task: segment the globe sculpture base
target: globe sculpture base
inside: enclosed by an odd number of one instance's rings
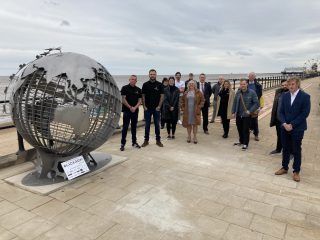
[[[58,177],[59,176],[65,178],[63,179],[67,179],[67,177],[62,167],[61,163],[62,163],[69,160],[79,156],[79,154],[71,155],[73,156],[64,157],[60,157],[55,154],[50,154],[43,151],[39,149],[37,149],[37,156],[35,161],[35,165],[36,171],[38,178],[49,178],[49,179]],[[93,157],[92,157],[90,153],[82,155],[84,157],[85,161],[88,166],[96,166],[97,164]]]

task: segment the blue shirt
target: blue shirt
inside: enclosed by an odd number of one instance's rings
[[[249,80],[248,88],[254,91],[255,93],[256,91],[256,87],[254,82],[254,80],[251,84]]]

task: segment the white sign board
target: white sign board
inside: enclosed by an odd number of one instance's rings
[[[79,156],[69,160],[62,163],[61,164],[63,168],[68,179],[69,180],[73,179],[90,171],[83,157],[84,156]]]

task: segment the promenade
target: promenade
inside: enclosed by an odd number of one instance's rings
[[[319,103],[320,89],[320,77],[302,81],[302,88],[311,95],[312,106],[307,129],[303,142],[301,179],[299,183],[292,181],[291,168],[287,175],[275,176],[274,172],[281,167],[281,155],[270,156],[269,152],[275,149],[276,139],[276,129],[269,127],[270,115],[275,90],[264,92],[265,106],[259,118],[260,142],[254,141],[252,134],[248,151],[243,151],[232,144],[238,140],[238,134],[233,120],[231,124],[229,138],[225,139],[221,137],[223,133],[221,124],[217,122],[209,124],[210,135],[205,135],[199,126],[198,144],[186,143],[186,129],[178,125],[175,140],[166,140],[166,130],[161,131],[164,147],[160,148],[155,144],[154,133],[154,126],[151,126],[150,146],[140,149],[131,148],[130,132],[127,138],[128,143],[124,152],[119,151],[121,134],[116,134],[97,151],[128,157],[128,160],[101,173],[79,180],[48,196],[41,196],[7,184],[3,179],[32,168],[32,164],[28,162],[0,170],[0,240],[23,239],[51,240],[56,239],[77,240],[86,239],[109,240],[128,239],[147,240],[205,240],[280,240],[320,240],[320,120]],[[0,130],[0,156],[15,152],[17,148],[15,128]],[[138,143],[143,143],[144,128],[137,128]]]

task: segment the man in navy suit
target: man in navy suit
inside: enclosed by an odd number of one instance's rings
[[[209,134],[208,129],[208,114],[210,103],[210,97],[212,93],[211,87],[209,83],[205,82],[206,78],[206,75],[203,73],[201,73],[199,77],[199,81],[200,79],[198,86],[199,89],[202,93],[204,95],[205,101],[203,108],[200,110],[202,110],[203,124],[203,129],[205,134]]]
[[[307,122],[306,120],[310,112],[310,95],[309,95],[300,89],[300,78],[295,76],[288,79],[288,84],[289,92],[282,95],[281,102],[281,106],[279,115],[279,119],[282,127],[281,132],[281,136],[283,148],[282,161],[282,168],[278,170],[275,174],[278,175],[286,174],[288,171],[288,167],[290,159],[290,154],[293,150],[294,159],[293,168],[293,180],[299,183],[300,179],[299,172],[300,172],[301,160],[301,148],[304,132],[307,128]]]

